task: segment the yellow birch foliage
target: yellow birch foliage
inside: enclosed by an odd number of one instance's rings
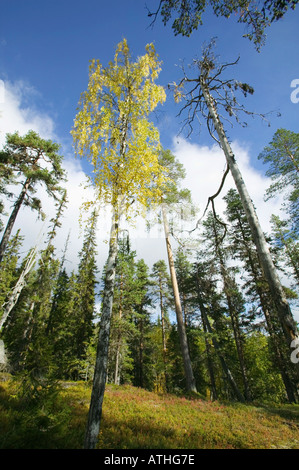
[[[155,109],[158,104],[165,102],[166,96],[163,87],[154,83],[161,69],[161,65],[152,43],[146,46],[146,54],[138,58],[134,63],[130,59],[130,54],[126,38],[117,46],[113,63],[111,61],[105,69],[98,60],[92,60],[90,65],[88,89],[80,96],[79,109],[71,132],[74,141],[76,153],[81,157],[85,157],[93,164],[93,173],[91,180],[97,189],[98,196],[101,201],[115,205],[121,197],[128,209],[134,200],[137,204],[136,208],[160,201],[163,184],[166,178],[165,169],[159,164],[158,157],[161,147],[158,129],[148,120],[148,115]]]

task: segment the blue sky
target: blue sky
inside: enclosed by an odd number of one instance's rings
[[[277,128],[282,127],[298,131],[299,104],[290,102],[291,81],[299,77],[299,20],[299,9],[288,12],[286,16],[267,30],[267,42],[259,54],[251,41],[241,37],[247,31],[233,17],[228,20],[217,18],[207,11],[204,16],[204,24],[188,38],[173,35],[170,22],[165,28],[159,16],[153,28],[147,15],[146,5],[153,11],[158,4],[158,0],[113,0],[109,2],[98,0],[75,1],[71,0],[1,0],[0,37],[0,79],[14,83],[21,80],[36,91],[28,96],[31,106],[48,115],[54,120],[56,138],[66,145],[71,143],[69,132],[73,122],[80,93],[86,89],[88,77],[88,63],[93,58],[98,58],[104,65],[113,58],[116,44],[126,37],[133,55],[142,55],[146,43],[153,42],[163,63],[159,83],[163,85],[179,80],[181,73],[179,66],[181,59],[187,63],[200,54],[202,44],[214,36],[218,36],[217,51],[223,61],[232,61],[240,55],[240,63],[231,69],[232,76],[251,84],[255,90],[254,96],[245,100],[248,109],[258,112],[280,111],[282,115],[279,119],[273,113],[270,129],[257,118],[249,121],[250,126],[244,130],[237,126],[229,130],[229,137],[249,147],[253,166],[262,167],[256,157],[271,138]],[[171,147],[173,138],[180,130],[180,121],[176,116],[180,106],[174,105],[172,96],[168,95],[167,102],[160,111],[156,123],[160,129],[162,144],[166,147]],[[212,144],[203,130],[201,134],[193,133],[192,141],[204,145]]]
[[[84,0],[0,0],[0,85],[4,83],[5,93],[4,101],[0,94],[0,145],[4,143],[4,133],[19,130],[22,134],[32,128],[45,137],[61,142],[68,174],[67,186],[69,205],[56,243],[61,253],[70,229],[71,239],[68,258],[70,269],[75,268],[75,261],[82,244],[82,235],[78,223],[80,204],[92,196],[91,192],[80,187],[87,166],[74,158],[70,133],[80,95],[87,88],[89,60],[96,58],[105,66],[114,56],[115,47],[123,38],[127,38],[133,57],[144,54],[146,44],[153,42],[163,63],[158,82],[164,86],[181,78],[180,64],[182,60],[187,64],[200,55],[203,43],[217,36],[217,53],[224,62],[234,61],[240,54],[239,64],[231,69],[232,77],[249,83],[256,91],[244,103],[248,109],[257,112],[281,111],[280,119],[273,112],[270,128],[258,119],[249,119],[249,125],[246,129],[236,126],[227,130],[250,194],[255,204],[264,231],[269,232],[271,213],[279,213],[282,201],[280,197],[266,203],[263,198],[270,181],[265,176],[265,168],[257,157],[279,127],[298,132],[299,103],[291,102],[291,82],[299,77],[299,9],[288,12],[286,16],[267,30],[267,42],[259,54],[251,41],[241,37],[247,31],[234,18],[220,19],[208,12],[204,15],[204,24],[188,38],[173,35],[170,23],[165,27],[159,18],[151,28],[144,0]],[[177,136],[181,127],[180,120],[176,116],[180,109],[169,93],[166,102],[153,119],[160,132],[162,145],[172,150],[186,168],[187,176],[184,185],[189,188],[201,215],[209,197],[217,191],[225,168],[224,156],[204,130],[203,122],[200,135],[197,128],[189,140]],[[141,224],[131,234],[134,249],[149,265],[161,258],[166,259],[165,240],[157,228],[148,235]],[[34,244],[38,231],[36,215],[27,208],[22,208],[15,226],[25,237],[24,252]],[[103,266],[107,256],[107,246],[104,242],[111,226],[101,217],[98,243],[99,267]],[[41,192],[45,212],[53,216],[53,203]],[[154,10],[159,0],[147,0],[148,9]],[[234,184],[229,177],[221,196]],[[220,213],[223,208],[223,201],[219,197],[216,207]]]
[[[299,103],[291,102],[291,82],[299,77],[299,7],[268,28],[266,44],[258,54],[252,42],[242,37],[246,30],[234,19],[218,19],[208,11],[204,16],[204,24],[188,38],[173,35],[170,23],[165,27],[159,18],[151,29],[144,0],[84,0],[0,0],[0,146],[4,143],[5,133],[19,130],[22,135],[32,128],[44,137],[58,141],[62,146],[68,178],[67,187],[69,204],[65,212],[62,226],[56,237],[57,255],[62,254],[69,233],[71,238],[67,254],[67,269],[76,269],[78,254],[82,247],[82,233],[78,221],[82,201],[92,198],[92,191],[81,186],[87,165],[74,158],[70,133],[80,95],[87,88],[89,60],[96,58],[105,66],[114,56],[115,47],[123,38],[127,38],[133,57],[144,54],[146,44],[153,42],[163,63],[158,82],[164,86],[173,81],[178,82],[182,76],[180,65],[182,59],[186,65],[200,55],[203,43],[217,36],[217,53],[224,62],[232,62],[240,55],[239,64],[231,69],[232,77],[250,84],[256,92],[243,103],[252,111],[264,113],[273,111],[270,128],[257,118],[248,120],[249,125],[246,129],[236,126],[228,129],[228,134],[245,181],[256,208],[264,231],[269,233],[271,213],[279,214],[282,201],[280,197],[265,203],[264,194],[271,181],[264,176],[266,169],[257,157],[279,127],[298,132]],[[176,116],[180,109],[169,93],[166,102],[153,119],[160,132],[162,145],[172,150],[185,167],[187,174],[184,186],[189,188],[201,216],[209,197],[217,191],[224,171],[225,161],[223,154],[206,133],[204,124],[194,132],[189,140],[177,136],[181,127],[180,120]],[[132,248],[136,250],[138,258],[142,257],[149,266],[160,259],[168,261],[162,229],[156,226],[146,235],[144,221],[137,220],[135,228],[130,228]],[[40,187],[38,193],[48,218],[45,226],[36,220],[36,215],[27,208],[20,210],[14,230],[22,229],[24,254],[35,244],[39,233],[46,237],[47,225],[55,210],[53,204]],[[110,214],[101,213],[98,234],[98,265],[100,272],[106,260],[108,251],[107,241],[110,227]],[[218,213],[225,209],[222,198],[230,187],[235,187],[229,176],[220,198],[215,202]],[[159,0],[147,0],[148,9],[154,10]],[[283,281],[287,286],[290,280],[284,277]],[[298,307],[294,317],[299,320]],[[277,118],[275,112],[280,111],[281,117]]]

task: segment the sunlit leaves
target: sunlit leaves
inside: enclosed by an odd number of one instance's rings
[[[92,60],[90,64],[88,89],[81,95],[80,106],[74,124],[72,132],[77,154],[82,157],[87,157],[93,166],[92,182],[96,186],[99,198],[103,201],[115,205],[120,196],[125,199],[127,207],[131,206],[133,200],[142,205],[146,205],[149,200],[158,201],[161,194],[161,186],[165,178],[165,172],[162,173],[158,160],[160,144],[158,131],[152,123],[148,121],[148,116],[159,104],[165,102],[166,96],[163,87],[154,83],[161,69],[161,64],[152,44],[146,45],[146,54],[131,62],[129,47],[125,39],[117,45],[114,59],[104,68],[98,60]]]

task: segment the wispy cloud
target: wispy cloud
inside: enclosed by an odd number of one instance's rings
[[[7,133],[15,132],[17,130],[22,134],[28,132],[28,130],[32,129],[38,132],[43,138],[54,138],[54,122],[47,114],[43,113],[34,106],[34,101],[39,95],[38,91],[24,81],[19,81],[12,83],[8,81],[2,81],[3,85],[2,98],[2,102],[0,102],[0,145],[4,145],[6,132]]]
[[[187,141],[183,139],[173,139],[173,152],[183,164],[186,170],[186,177],[183,184],[187,188],[191,190],[194,203],[199,207],[199,215],[202,216],[208,202],[208,198],[216,193],[220,186],[226,167],[225,157],[223,152],[217,144],[210,146],[201,146]],[[251,198],[256,208],[262,228],[266,232],[270,231],[270,218],[273,213],[278,214],[280,210],[282,199],[278,198],[272,200],[265,203],[264,198],[265,190],[270,184],[270,179],[257,170],[252,164],[249,149],[241,145],[237,142],[233,142],[232,146],[235,156],[249,192]],[[221,192],[215,201],[215,206],[218,213],[222,215],[225,208],[225,204],[223,198],[230,188],[235,188],[234,181],[229,173]]]
[[[53,119],[45,113],[40,111],[34,104],[36,99],[40,97],[38,91],[24,82],[19,81],[15,83],[4,82],[4,100],[0,105],[0,147],[4,146],[6,133],[11,133],[17,131],[22,135],[26,134],[31,129],[37,132],[41,137],[58,141],[55,131],[55,125]],[[69,203],[63,215],[63,223],[61,228],[58,232],[56,241],[57,251],[60,254],[64,247],[69,231],[70,239],[68,258],[71,269],[76,268],[77,256],[82,244],[82,233],[79,225],[80,207],[84,200],[92,199],[93,195],[92,190],[82,188],[87,179],[79,161],[75,159],[71,149],[65,149],[67,155],[63,162],[67,177],[66,187]],[[20,229],[24,238],[23,249],[25,253],[36,243],[42,232],[44,241],[50,223],[50,219],[54,216],[56,207],[52,201],[40,185],[37,189],[37,196],[41,199],[44,212],[48,215],[45,223],[37,219],[36,213],[25,207],[20,210],[15,224],[14,231]],[[10,205],[6,203],[7,214],[11,210]]]
[[[171,150],[186,168],[186,177],[181,186],[191,189],[193,201],[199,209],[199,214],[194,219],[194,227],[198,218],[202,216],[209,197],[218,190],[225,168],[225,159],[222,151],[217,145],[203,146],[195,144],[183,139],[174,138]],[[53,119],[45,113],[40,111],[37,106],[31,105],[38,96],[38,92],[26,83],[20,81],[14,84],[5,81],[5,100],[0,105],[0,148],[5,143],[5,133],[17,131],[24,135],[28,130],[33,129],[43,137],[59,141],[55,133],[55,125]],[[62,253],[69,233],[70,239],[67,255],[67,267],[70,271],[77,268],[78,254],[82,247],[83,239],[83,234],[79,224],[80,208],[84,201],[93,200],[94,194],[92,188],[85,188],[86,176],[82,168],[80,160],[75,159],[71,148],[65,148],[65,158],[63,164],[67,174],[67,181],[65,185],[68,196],[68,205],[63,214],[62,225],[56,236],[56,248],[58,257]],[[278,197],[265,203],[264,198],[265,191],[271,181],[261,173],[252,165],[250,151],[235,141],[232,146],[250,195],[255,205],[264,232],[270,232],[270,218],[273,213],[279,214],[282,200]],[[142,218],[135,220],[135,226],[126,225],[130,232],[132,246],[137,252],[137,256],[144,259],[149,266],[161,258],[166,259],[166,249],[162,227],[155,226],[147,233],[145,222]],[[45,224],[38,220],[35,213],[23,207],[18,216],[15,229],[21,228],[21,233],[25,238],[23,248],[24,253],[35,244],[41,231],[44,235],[44,239],[49,226],[51,217],[55,215],[55,206],[49,198],[43,188],[39,187],[37,196],[41,198],[44,210],[48,216]],[[98,248],[98,265],[100,271],[106,260],[108,252],[108,246],[106,242],[109,236],[110,222],[110,213],[107,207],[99,216],[97,240]],[[223,213],[225,206],[223,198],[229,189],[236,186],[229,174],[224,186],[216,201],[216,209],[219,214]],[[6,211],[10,211],[9,204]]]

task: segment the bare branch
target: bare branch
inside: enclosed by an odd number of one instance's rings
[[[218,223],[225,227],[225,231],[222,239],[222,241],[227,231],[226,227],[227,227],[225,223],[219,220],[217,216],[214,203],[214,199],[219,195],[222,190],[223,187],[227,176],[229,172],[229,168],[227,165],[224,173],[219,187],[216,193],[208,198],[208,201],[205,209],[202,216],[200,217],[196,223],[195,227],[192,230],[186,231],[190,234],[196,230],[197,229],[198,229],[200,223],[204,217],[211,202],[212,206],[213,214]]]
[[[153,17],[153,19],[149,26],[150,27],[154,28],[153,27],[156,21],[158,15],[161,9],[162,5],[162,4],[164,0],[160,0],[158,7],[158,8],[155,12],[151,12],[147,6],[146,4],[145,7],[147,9],[148,15],[146,16],[150,17]]]

